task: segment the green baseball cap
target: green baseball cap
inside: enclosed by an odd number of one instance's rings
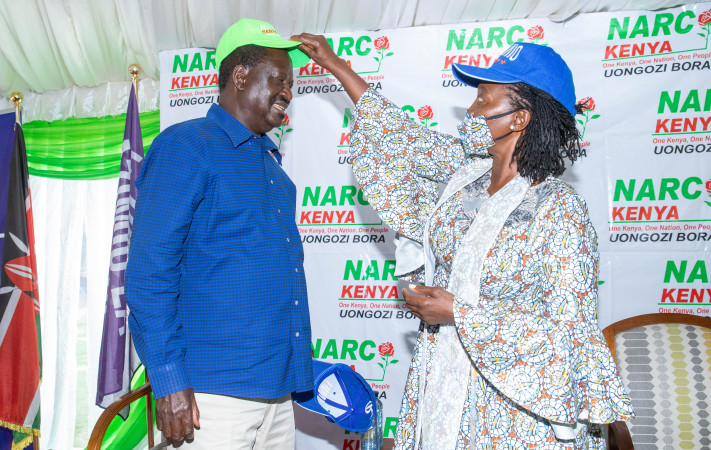
[[[217,69],[219,70],[222,60],[238,47],[251,44],[264,47],[271,48],[283,49],[287,50],[292,61],[294,67],[300,67],[308,63],[310,59],[307,55],[297,48],[301,43],[297,41],[287,40],[282,39],[271,24],[261,21],[250,19],[241,19],[230,27],[222,36],[216,49],[215,59]]]

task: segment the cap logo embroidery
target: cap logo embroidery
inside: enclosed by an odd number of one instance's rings
[[[368,414],[371,414],[373,411],[373,406],[372,402],[369,401],[366,406],[365,408],[365,412]]]
[[[523,46],[514,44],[505,51],[497,60],[501,59],[502,58],[506,58],[512,61],[516,60],[523,48]]]
[[[263,34],[277,34],[276,30],[274,28],[263,26],[265,25],[260,25],[262,35]]]

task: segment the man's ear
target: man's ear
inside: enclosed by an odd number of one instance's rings
[[[510,128],[514,131],[523,131],[527,126],[530,122],[531,118],[531,112],[525,109],[520,109],[513,114],[513,121]]]
[[[232,72],[232,76],[231,80],[236,90],[240,91],[244,89],[246,82],[246,78],[249,70],[247,67],[240,65],[236,65]]]

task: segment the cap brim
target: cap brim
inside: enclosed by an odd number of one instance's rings
[[[339,420],[323,408],[319,402],[315,391],[323,380],[329,376],[336,373],[348,374],[353,373],[353,378],[358,380],[362,385],[365,381],[361,381],[360,376],[349,367],[341,363],[331,364],[313,359],[313,366],[315,385],[314,390],[306,392],[296,393],[292,394],[293,401],[300,406],[310,411],[327,417],[339,426],[349,431],[358,433],[366,431],[371,427],[371,420],[366,420],[367,423],[357,424],[352,423],[349,419],[350,413],[346,414]],[[369,388],[366,383],[364,386],[365,389]]]
[[[300,406],[311,411],[325,416],[329,416],[329,413],[319,404],[315,390],[324,378],[337,371],[338,367],[335,365],[313,359],[314,386],[314,390],[300,393],[294,393],[292,396],[293,400]]]
[[[267,48],[273,48],[287,50],[287,51],[292,62],[292,66],[296,68],[301,67],[308,63],[311,59],[306,54],[297,48],[302,43],[295,41],[285,40],[279,38],[275,39],[265,39],[242,45],[247,45],[251,44]],[[216,67],[219,72],[219,70],[222,59],[218,61],[216,59]],[[227,57],[235,49],[231,49],[223,58]]]
[[[291,40],[285,40],[275,36],[274,37],[256,40],[250,44],[252,44],[264,47],[282,49],[288,50],[289,55],[292,61],[293,67],[300,67],[308,63],[310,59],[306,54],[297,48],[302,42]]]
[[[517,78],[509,75],[503,74],[489,68],[480,68],[475,66],[471,66],[459,64],[452,64],[452,72],[456,79],[465,84],[470,86],[477,87],[480,82],[503,83],[516,83],[522,81]]]
[[[293,67],[298,68],[303,66],[309,63],[310,59],[304,52],[297,48],[293,48],[288,52],[292,61]],[[298,46],[301,43],[297,43]]]

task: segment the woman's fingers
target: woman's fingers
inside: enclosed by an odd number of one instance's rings
[[[418,318],[422,319],[421,314],[422,303],[424,299],[420,296],[412,294],[406,287],[403,291],[403,296],[405,300],[405,304],[412,312]]]

